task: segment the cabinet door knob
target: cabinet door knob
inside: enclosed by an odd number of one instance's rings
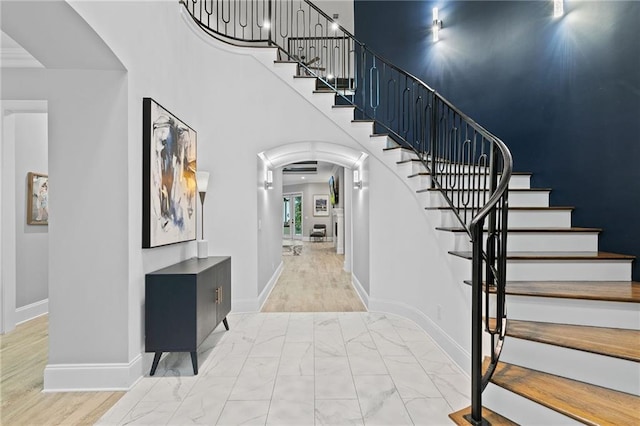
[[[220,304],[222,300],[223,295],[222,294],[222,287],[219,287],[215,289],[216,295],[215,303],[218,304]]]

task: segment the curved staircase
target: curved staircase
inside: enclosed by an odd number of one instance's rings
[[[571,227],[571,207],[549,207],[549,189],[531,189],[529,185],[531,174],[514,172],[510,187],[509,226],[509,245],[506,293],[509,320],[502,355],[490,384],[483,395],[485,419],[492,424],[569,424],[573,423],[623,425],[640,424],[640,283],[630,281],[632,256],[598,251],[598,237],[602,229]],[[373,121],[352,120],[349,127],[343,111],[354,114],[354,106],[330,105],[323,99],[327,113],[361,139],[367,138],[373,154],[394,166],[397,174],[412,188],[438,231],[451,235],[450,246],[442,248],[462,261],[460,267],[470,269],[471,255],[469,237],[436,191],[430,188],[430,175],[413,151],[399,146],[388,135],[373,133]],[[464,416],[471,410],[467,409],[450,415],[457,424],[469,424]],[[326,97],[327,91],[313,89],[316,83],[309,83],[308,89],[318,97]]]
[[[530,188],[530,173],[514,173],[509,181],[508,203],[494,204],[494,209],[508,217],[505,290],[507,318],[501,352],[484,354],[493,357],[494,372],[482,396],[482,424],[555,424],[625,425],[640,424],[640,283],[631,281],[632,256],[597,251],[600,229],[571,227],[572,207],[549,207],[549,188]],[[476,189],[489,187],[478,184],[494,169],[480,163],[462,163],[454,167],[440,167],[450,160],[438,155],[439,151],[409,149],[393,130],[368,117],[349,100],[354,95],[352,79],[343,79],[341,87],[329,83],[326,75],[317,78],[305,62],[282,58],[283,47],[278,46],[270,49],[274,55],[262,55],[265,66],[288,84],[392,170],[412,189],[427,218],[441,236],[442,250],[452,255],[452,265],[468,273],[468,284],[472,283],[473,246],[470,241],[469,226],[480,209],[474,207],[467,213],[465,201],[470,197],[487,202],[493,192]],[[485,302],[494,306],[502,291],[499,285],[483,285]],[[470,408],[451,414],[451,419],[458,424],[470,424]],[[495,224],[490,221],[483,228],[493,228],[481,234],[485,245],[489,238],[495,238]],[[487,277],[487,263],[495,275],[503,269],[489,262],[482,262],[481,275]],[[494,348],[498,337],[484,333],[485,347]],[[498,323],[483,312],[488,326],[495,330]],[[267,37],[261,40],[272,46],[279,41]],[[488,356],[484,364],[485,372],[492,360]],[[497,312],[492,308],[486,312],[491,316]],[[435,181],[430,170],[437,170]],[[443,181],[454,182],[450,185],[440,185]],[[477,382],[471,393],[478,390]]]

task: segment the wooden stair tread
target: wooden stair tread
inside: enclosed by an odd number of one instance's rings
[[[406,151],[410,153],[414,153],[416,152],[411,149],[403,146],[393,146],[395,147],[391,147],[383,148],[383,150],[384,152],[389,151],[401,150]]]
[[[634,330],[576,325],[514,320],[509,319],[507,323],[507,336],[593,353],[608,356],[624,359],[640,363],[640,330]]]
[[[388,137],[391,135],[388,133],[375,133],[370,135],[370,138],[379,137]]]
[[[544,282],[515,281],[506,283],[507,294],[529,296],[540,296],[558,298],[565,298],[608,301],[623,302],[631,302],[640,303],[640,283],[628,281],[554,281]]]
[[[508,295],[572,299],[620,302],[640,303],[640,283],[629,281],[540,281],[536,282],[532,281],[508,281],[506,284],[506,292]],[[466,284],[471,285],[471,281],[465,280]]]
[[[429,176],[432,174],[429,172],[424,171],[426,172],[421,172],[409,175],[408,178],[412,178],[420,176]],[[530,176],[533,174],[530,172],[512,172],[512,176]],[[469,174],[463,173],[447,173],[444,175],[455,175],[466,176]],[[478,173],[472,175],[475,176],[479,176],[488,175],[488,173],[476,174]]]
[[[590,384],[569,379],[507,363],[499,362],[491,381],[497,385],[583,423],[593,425],[609,424],[614,425],[625,425],[640,424],[640,397]]]
[[[282,63],[293,64],[297,64],[299,63],[295,61],[285,60],[275,60],[274,63]]]
[[[634,260],[636,256],[597,251],[599,252],[515,252],[507,253],[507,259],[510,260],[587,260],[591,261],[614,260]],[[472,251],[448,251],[449,254],[471,260],[472,258]]]
[[[355,106],[353,105],[333,105],[332,108],[346,108],[355,109]]]
[[[554,210],[558,211],[561,210],[567,210],[571,211],[576,208],[573,206],[547,206],[543,207],[509,207],[508,210],[511,211],[543,211]],[[448,206],[443,206],[439,207],[426,207],[425,210],[452,210],[452,208]]]
[[[415,158],[410,158],[412,159],[408,159],[396,162],[396,164],[404,164],[412,162],[422,162],[422,160]]]
[[[488,421],[492,426],[517,426],[518,424],[492,411],[485,407],[482,407],[482,415],[483,419]],[[449,414],[449,418],[456,424],[462,426],[469,426],[470,424],[463,416],[471,414],[471,406],[468,407],[453,413]]]
[[[553,190],[550,188],[509,188],[509,192],[549,192]],[[478,188],[470,189],[447,188],[443,190],[446,192],[473,191],[478,192],[480,191],[485,192],[489,189],[476,189]],[[415,191],[419,193],[426,192],[431,192],[436,191],[441,192],[441,190],[437,188],[426,188]]]
[[[355,119],[350,121],[353,123],[375,123],[375,120],[367,119]]]
[[[517,228],[508,228],[509,233],[515,232],[516,233],[549,233],[564,232],[587,233],[598,233],[602,232],[602,229],[598,228],[568,227],[570,228],[555,227],[541,228]],[[466,229],[461,227],[435,227],[436,230],[458,233],[467,233]]]

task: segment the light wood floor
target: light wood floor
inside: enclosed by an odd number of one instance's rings
[[[262,309],[263,312],[339,312],[366,311],[365,307],[351,284],[351,274],[344,271],[344,256],[336,254],[332,242],[304,242],[304,246],[300,255],[283,255],[283,271]]]
[[[17,326],[15,330],[0,337],[0,425],[92,425],[112,406],[123,396],[125,392],[84,392],[62,393],[43,393],[43,374],[48,358],[48,316],[45,315]]]

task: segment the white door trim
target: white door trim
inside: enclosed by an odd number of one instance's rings
[[[37,113],[48,112],[47,101],[15,100],[2,100],[0,109],[2,124],[2,130],[0,148],[0,194],[0,267],[1,271],[0,278],[0,335],[15,329],[16,323],[16,247],[15,186],[15,113]]]

